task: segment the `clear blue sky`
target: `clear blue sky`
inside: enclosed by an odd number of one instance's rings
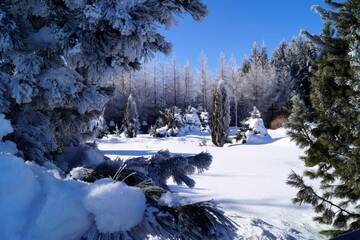
[[[193,21],[189,15],[178,19],[178,24],[174,26],[169,30],[163,33],[166,37],[173,45],[173,49],[170,57],[159,56],[159,60],[169,60],[175,55],[180,64],[185,64],[186,60],[189,60],[193,66],[197,66],[199,61],[199,57],[202,50],[208,56],[210,70],[216,70],[219,53],[222,52],[229,58],[233,53],[240,62],[245,55],[249,55],[251,48],[254,42],[261,44],[264,42],[268,48],[269,54],[276,48],[281,40],[290,41],[293,37],[298,35],[300,29],[305,29],[312,33],[319,33],[321,30],[322,22],[319,16],[311,10],[311,5],[324,5],[322,0],[276,0],[272,1],[266,0],[204,0],[204,3],[208,5],[209,13],[207,18],[200,22]]]

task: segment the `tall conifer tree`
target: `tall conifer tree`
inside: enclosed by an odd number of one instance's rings
[[[317,214],[315,221],[329,225],[331,229],[321,232],[328,235],[336,235],[349,231],[360,229],[360,186],[360,80],[359,76],[360,34],[360,0],[348,0],[340,3],[328,0],[331,10],[327,10],[317,6],[314,8],[321,16],[325,22],[323,34],[318,36],[303,32],[307,37],[316,44],[320,51],[320,55],[315,64],[311,79],[311,101],[312,109],[304,109],[304,105],[299,100],[295,100],[295,107],[290,119],[288,126],[290,136],[302,147],[306,149],[305,154],[302,158],[308,170],[304,172],[304,176],[293,173],[289,176],[288,184],[297,187],[299,191],[294,199],[294,203],[307,203],[312,205]],[[320,188],[316,189],[304,183],[304,177],[320,180]]]

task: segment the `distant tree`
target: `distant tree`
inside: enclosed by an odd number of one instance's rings
[[[238,94],[240,90],[239,87],[240,87],[239,76],[239,68],[237,64],[236,59],[234,56],[232,56],[229,62],[229,69],[230,73],[229,80],[229,89],[231,98],[233,102],[233,106],[234,112],[233,116],[234,116],[233,120],[235,124],[235,127],[237,127],[238,121],[238,102],[239,94]]]
[[[217,79],[221,79],[225,81],[225,83],[228,79],[227,65],[225,55],[223,52],[221,52],[219,58],[218,68]]]
[[[287,60],[290,72],[292,86],[294,94],[298,95],[303,102],[308,106],[310,106],[310,77],[313,64],[317,57],[317,51],[313,43],[300,36],[292,41],[288,46],[287,56],[284,56]]]
[[[191,67],[189,62],[188,61],[184,67],[184,107],[186,107],[191,103],[192,95],[192,74]]]
[[[200,73],[201,91],[201,98],[203,110],[206,111],[208,110],[208,106],[209,90],[210,86],[209,79],[210,75],[208,71],[207,63],[207,59],[204,53],[202,53],[200,59]]]
[[[259,110],[264,113],[268,111],[271,106],[276,100],[274,91],[276,82],[276,74],[275,69],[270,63],[267,59],[266,51],[261,49],[259,50],[255,44],[252,51],[252,56],[245,65],[246,69],[243,69],[240,78],[241,98],[246,101],[243,105],[247,113],[251,110],[253,106],[258,106]]]
[[[211,126],[211,130],[212,142],[217,146],[222,147],[226,142],[228,138],[229,131],[230,117],[230,110],[229,95],[227,86],[224,80],[220,79],[216,88],[213,93],[212,104]]]
[[[294,92],[294,81],[291,75],[291,61],[289,58],[289,48],[287,42],[281,42],[278,48],[274,52],[271,59],[271,65],[274,67],[275,71],[274,93],[273,97],[275,100],[273,104],[279,109],[281,109],[287,103]]]
[[[139,119],[136,102],[135,101],[132,95],[130,94],[128,98],[125,113],[123,127],[124,132],[126,137],[132,138],[136,137],[139,130],[140,125],[139,123]]]
[[[360,0],[348,0],[339,2],[327,1],[332,10],[326,10],[318,6],[314,8],[324,20],[324,26],[322,35],[310,35],[307,31],[302,32],[320,49],[319,58],[315,62],[311,77],[311,108],[306,108],[306,106],[299,98],[295,99],[294,109],[289,119],[288,130],[291,137],[301,147],[305,148],[305,154],[302,159],[308,168],[302,176],[294,172],[289,176],[288,183],[299,190],[293,201],[299,204],[307,203],[312,205],[317,215],[314,219],[319,222],[331,226],[329,230],[321,231],[327,235],[337,235],[346,232],[360,229],[360,207],[359,202],[360,198],[359,183],[360,170],[359,166],[360,152],[360,133],[359,129],[360,109],[360,18]],[[304,181],[304,177],[316,180],[320,188],[314,188]]]

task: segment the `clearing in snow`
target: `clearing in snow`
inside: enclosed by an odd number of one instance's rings
[[[291,201],[297,191],[286,184],[286,180],[291,170],[299,172],[303,170],[303,164],[298,158],[303,152],[287,137],[284,129],[269,130],[272,140],[264,144],[238,144],[226,145],[222,148],[213,146],[209,135],[199,133],[182,137],[154,138],[148,135],[140,135],[136,138],[124,138],[111,135],[98,141],[99,147],[107,156],[113,159],[118,157],[125,159],[140,156],[149,156],[154,154],[158,151],[168,149],[171,153],[186,154],[196,154],[206,150],[213,155],[213,162],[209,170],[202,174],[192,176],[196,182],[195,188],[191,189],[173,184],[169,182],[172,191],[177,193],[181,196],[187,196],[186,201],[200,201],[214,199],[239,226],[239,239],[282,239],[286,240],[305,239],[323,239],[318,233],[322,227],[312,221],[313,213],[311,207],[294,205]]]

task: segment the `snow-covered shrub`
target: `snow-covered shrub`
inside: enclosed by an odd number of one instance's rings
[[[179,129],[183,127],[184,125],[183,116],[182,118],[181,110],[175,106],[174,107],[165,109],[164,111],[160,111],[160,116],[153,127],[152,128],[150,132],[151,135],[155,137],[162,137],[175,136],[179,133]]]
[[[180,109],[176,107],[169,108],[164,110],[165,111],[160,111],[160,117],[150,131],[150,134],[155,137],[164,137],[184,135],[192,132],[201,130],[201,123],[198,115],[198,111],[190,106],[185,110],[183,114]]]
[[[147,239],[149,235],[158,236],[163,239],[234,239],[236,234],[236,225],[218,208],[214,202],[201,202],[189,204],[185,200],[174,194],[167,191],[168,187],[166,184],[168,178],[173,177],[178,184],[184,183],[191,187],[195,182],[186,175],[192,174],[196,171],[202,172],[208,168],[211,162],[211,156],[207,153],[201,153],[197,155],[187,157],[171,154],[167,151],[162,151],[149,158],[140,157],[131,159],[124,162],[120,160],[113,161],[109,160],[102,163],[95,168],[82,170],[91,174],[85,174],[82,180],[88,182],[95,182],[101,179],[105,176],[112,176],[114,181],[118,181],[126,184],[130,186],[137,186],[144,192],[147,205],[142,223],[129,231],[114,233],[115,234],[102,233],[95,227],[89,230],[83,237],[88,240],[99,239],[114,239],[123,237],[126,239]],[[105,206],[108,198],[101,201]],[[117,223],[111,222],[108,226],[112,226]],[[165,197],[170,198],[166,200]]]
[[[185,111],[185,112],[183,116],[184,127],[181,130],[185,133],[196,131],[200,131],[201,129],[201,122],[199,116],[198,110],[196,108],[189,106],[188,107]]]
[[[200,112],[199,118],[201,123],[201,130],[204,131],[208,131],[210,130],[209,121],[209,114],[210,113],[202,111],[204,112]]]
[[[137,136],[139,129],[140,125],[139,123],[139,119],[136,102],[135,101],[131,94],[130,95],[127,102],[125,114],[124,118],[124,122],[122,127],[124,131],[126,137],[132,138]]]
[[[195,184],[194,180],[187,176],[195,173],[195,171],[202,172],[208,169],[212,161],[212,156],[205,152],[192,156],[186,157],[179,155],[174,155],[167,151],[160,151],[149,159],[144,159],[140,161],[139,159],[131,159],[126,162],[126,168],[132,170],[137,170],[148,175],[156,185],[168,190],[167,182],[168,178],[172,177],[175,182],[180,185],[180,184],[185,183],[189,187],[193,187]]]
[[[263,120],[261,118],[261,113],[254,105],[253,110],[250,114],[250,117],[243,121],[241,126],[237,133],[236,140],[242,143],[251,143],[255,144],[264,143],[271,141],[271,138],[267,131],[267,129],[265,128]]]

